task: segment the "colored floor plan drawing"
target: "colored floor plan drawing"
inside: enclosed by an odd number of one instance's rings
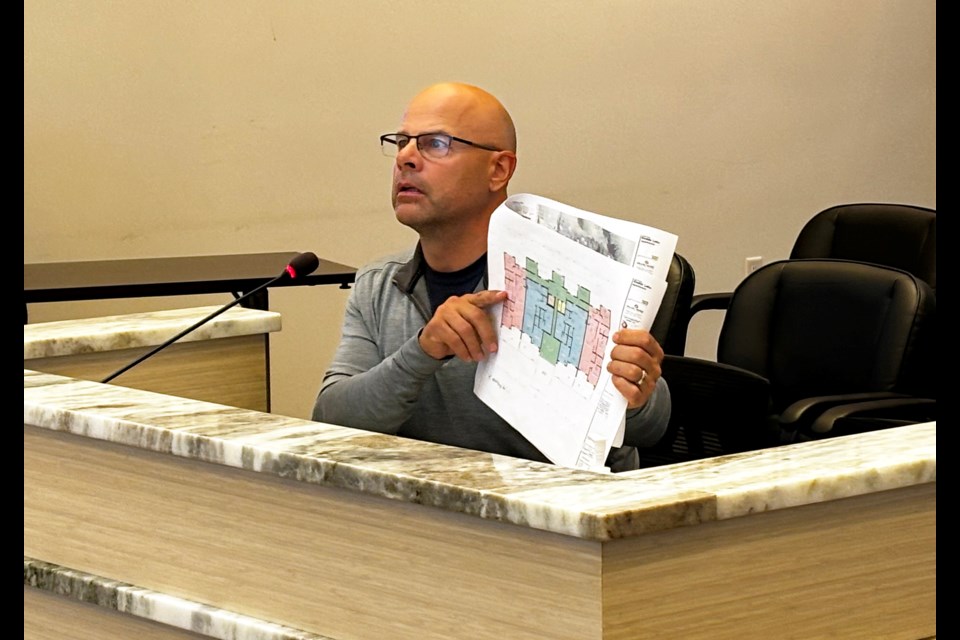
[[[549,279],[540,276],[537,262],[527,257],[524,267],[520,267],[515,257],[504,252],[505,288],[510,295],[502,310],[501,326],[520,330],[524,337],[537,347],[542,358],[553,365],[567,365],[577,368],[591,385],[595,387],[600,377],[604,354],[610,332],[611,312],[602,306],[594,308],[590,304],[590,291],[581,286],[574,295],[565,286],[564,277],[554,271]]]

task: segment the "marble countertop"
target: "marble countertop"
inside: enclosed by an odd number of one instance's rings
[[[38,560],[24,556],[24,585],[53,594],[182,629],[206,636],[223,640],[330,640],[325,636],[321,636],[180,598]]]
[[[129,314],[85,319],[29,324],[24,324],[24,360],[30,359],[90,353],[140,347],[153,347],[161,344],[220,308],[219,306],[190,308]],[[279,313],[236,306],[227,310],[177,341],[186,342],[273,332],[281,330],[281,317]]]
[[[936,423],[929,423],[617,474],[594,473],[315,422],[24,370],[24,423],[154,451],[394,499],[591,540],[603,541],[936,481]]]

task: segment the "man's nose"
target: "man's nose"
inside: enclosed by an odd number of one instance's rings
[[[411,138],[404,147],[398,148],[396,158],[397,165],[400,167],[406,167],[417,168],[422,163],[423,158],[418,148],[417,141]]]

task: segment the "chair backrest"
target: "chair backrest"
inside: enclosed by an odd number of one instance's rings
[[[775,413],[797,399],[816,396],[879,391],[922,393],[926,384],[925,357],[931,345],[937,299],[928,285],[916,276],[898,269],[844,260],[787,260],[768,264],[747,277],[735,290],[719,336],[717,361],[745,369],[770,380]]]
[[[659,309],[650,332],[658,341],[667,354],[683,355],[685,346],[689,313],[695,285],[695,273],[689,262],[681,254],[674,253],[667,277],[667,286]]]
[[[897,268],[913,274],[923,280],[936,292],[936,210],[912,205],[883,203],[856,203],[839,205],[821,211],[807,222],[796,239],[790,257],[792,259],[831,258],[873,263]]]

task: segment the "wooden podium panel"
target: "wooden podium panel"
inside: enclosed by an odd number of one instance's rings
[[[210,636],[189,631],[140,617],[126,614],[93,604],[82,602],[26,586],[23,591],[24,607],[23,640],[90,640],[94,638],[110,639],[163,640],[209,640]]]
[[[24,466],[24,556],[144,590],[293,630],[270,638],[395,639],[467,638],[554,639],[930,638],[936,635],[936,425],[921,425],[623,474],[596,474],[316,423],[25,371]],[[67,588],[60,597],[77,599]]]
[[[924,485],[826,502],[713,523],[606,543],[603,556],[604,614],[606,638],[773,638],[916,639],[933,637],[936,632],[936,484]]]
[[[270,411],[269,376],[269,346],[267,334],[263,334],[174,344],[118,376],[111,384],[198,400],[220,403],[263,412]],[[24,368],[93,381],[103,379],[150,351],[147,347],[24,360]]]
[[[385,499],[171,457],[30,427],[25,432],[24,555],[334,638],[390,638],[398,640],[436,638],[599,638],[602,624],[600,544]]]
[[[265,412],[270,411],[269,333],[280,329],[280,315],[274,312],[233,307],[222,312],[221,307],[211,306],[32,324],[24,326],[24,369],[95,381],[104,380],[181,334],[181,338],[113,378],[111,384]]]

